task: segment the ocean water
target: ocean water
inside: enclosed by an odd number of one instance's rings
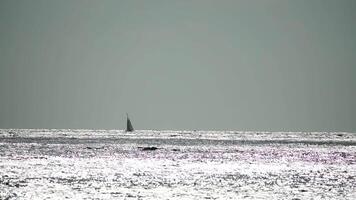
[[[316,199],[356,199],[356,133],[299,132],[250,132],[228,131],[161,131],[145,130],[129,133],[119,130],[94,130],[0,129],[0,199],[289,199],[293,200]]]

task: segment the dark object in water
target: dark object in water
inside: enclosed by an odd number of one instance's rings
[[[143,151],[153,151],[159,149],[158,147],[137,147]]]
[[[127,123],[126,132],[133,132],[134,130],[134,129],[131,122],[127,113],[126,112],[127,118]]]
[[[87,149],[104,149],[104,147],[92,147],[88,146],[88,147],[85,148]]]

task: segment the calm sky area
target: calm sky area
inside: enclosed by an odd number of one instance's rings
[[[126,125],[126,113],[128,111],[135,129],[181,130],[299,131],[341,131],[356,132],[356,0],[113,0],[0,0],[0,128],[72,128],[95,129],[124,129]]]

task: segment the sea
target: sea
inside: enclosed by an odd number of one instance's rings
[[[287,199],[294,200],[317,199],[329,199],[352,200],[356,199],[356,133],[340,132],[264,132],[242,131],[213,131],[139,130],[132,132],[126,132],[122,130],[16,129],[0,129],[0,199],[86,199],[90,200],[121,199],[228,199]]]

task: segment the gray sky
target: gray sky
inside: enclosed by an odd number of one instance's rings
[[[123,129],[125,125],[125,112],[129,112],[135,129],[171,129],[301,131],[356,131],[356,0],[350,0],[154,0],[115,0],[111,1],[69,0],[0,0],[0,128],[78,128]]]

